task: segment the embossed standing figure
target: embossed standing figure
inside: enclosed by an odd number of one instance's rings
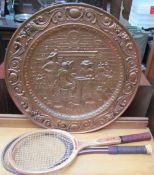
[[[43,69],[47,72],[52,72],[56,65],[56,68],[58,64],[59,66],[59,63],[54,60],[57,59],[57,52],[51,51],[53,52],[50,52],[49,56],[46,58],[48,62],[43,65],[42,68]]]
[[[60,64],[59,64],[57,56],[59,56],[56,54],[59,54],[55,51],[54,51],[50,52],[50,53],[46,59],[47,60],[43,66],[42,67],[42,68],[46,73],[47,82],[52,89],[53,83],[53,82],[56,78],[58,71],[59,67],[60,69]]]
[[[94,82],[95,78],[93,67],[93,62],[87,59],[83,60],[82,60],[81,64],[80,62],[81,68],[79,72],[78,76],[75,77],[76,81],[77,79],[78,87],[78,92],[80,100],[80,104],[93,104],[96,102],[93,99]]]
[[[67,106],[67,105],[71,99],[73,92],[75,88],[75,83],[72,78],[70,72],[71,68],[70,68],[72,63],[74,62],[72,61],[64,61],[61,63],[61,67],[58,71],[57,79],[54,82],[53,90],[54,89],[53,95],[57,98],[60,98],[60,100],[56,99],[61,103],[62,103],[62,106]]]
[[[112,74],[113,74],[112,70],[108,62],[106,61],[100,61],[97,66],[96,73],[97,88],[96,89],[95,95],[97,98],[99,102],[103,102],[107,100],[110,95],[112,94],[112,90],[110,88],[110,79],[112,78]]]

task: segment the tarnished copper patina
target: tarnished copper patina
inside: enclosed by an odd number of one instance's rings
[[[138,50],[132,38],[125,28],[113,17],[104,11],[86,4],[62,4],[49,7],[35,14],[18,29],[11,40],[8,48],[5,60],[5,65],[6,81],[9,92],[19,109],[34,122],[46,128],[57,128],[72,132],[87,132],[99,129],[111,123],[123,113],[131,102],[137,90],[140,76],[140,66]]]

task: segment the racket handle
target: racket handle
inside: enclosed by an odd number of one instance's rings
[[[114,137],[104,138],[97,139],[95,144],[91,144],[91,146],[98,146],[100,145],[105,146],[114,145],[122,143],[128,143],[140,141],[150,140],[151,138],[151,134],[149,132],[145,132],[145,133],[136,134],[126,135]],[[89,144],[88,146],[90,146]]]
[[[108,147],[108,153],[111,154],[152,154],[152,149],[151,145],[147,145],[143,146],[112,146]]]
[[[126,143],[140,141],[150,140],[151,138],[151,134],[149,132],[145,132],[145,133],[136,134],[121,136],[119,136],[121,140],[121,143]]]

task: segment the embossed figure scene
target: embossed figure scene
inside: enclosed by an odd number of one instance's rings
[[[59,27],[46,36],[45,34],[36,40],[32,45],[25,60],[24,72],[27,87],[30,97],[44,110],[46,110],[52,114],[59,116],[62,115],[66,116],[70,114],[72,118],[78,114],[80,118],[84,117],[84,113],[86,116],[101,112],[107,108],[116,99],[123,81],[123,67],[120,55],[118,53],[116,47],[108,37],[100,31],[92,28],[87,28],[83,25],[75,25],[70,30],[69,25],[64,27]],[[40,101],[44,103],[44,104],[38,102]],[[27,78],[31,76],[31,79]]]

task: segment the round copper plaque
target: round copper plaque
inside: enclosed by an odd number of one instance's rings
[[[35,14],[20,27],[15,33],[10,42],[5,59],[6,81],[10,94],[18,107],[25,114],[31,118],[31,120],[44,127],[49,128],[57,128],[72,132],[87,132],[99,129],[107,125],[112,122],[122,114],[131,102],[136,92],[138,86],[140,75],[140,65],[138,52],[134,42],[128,33],[115,18],[106,13],[106,12],[92,6],[83,4],[64,4],[49,7]]]

